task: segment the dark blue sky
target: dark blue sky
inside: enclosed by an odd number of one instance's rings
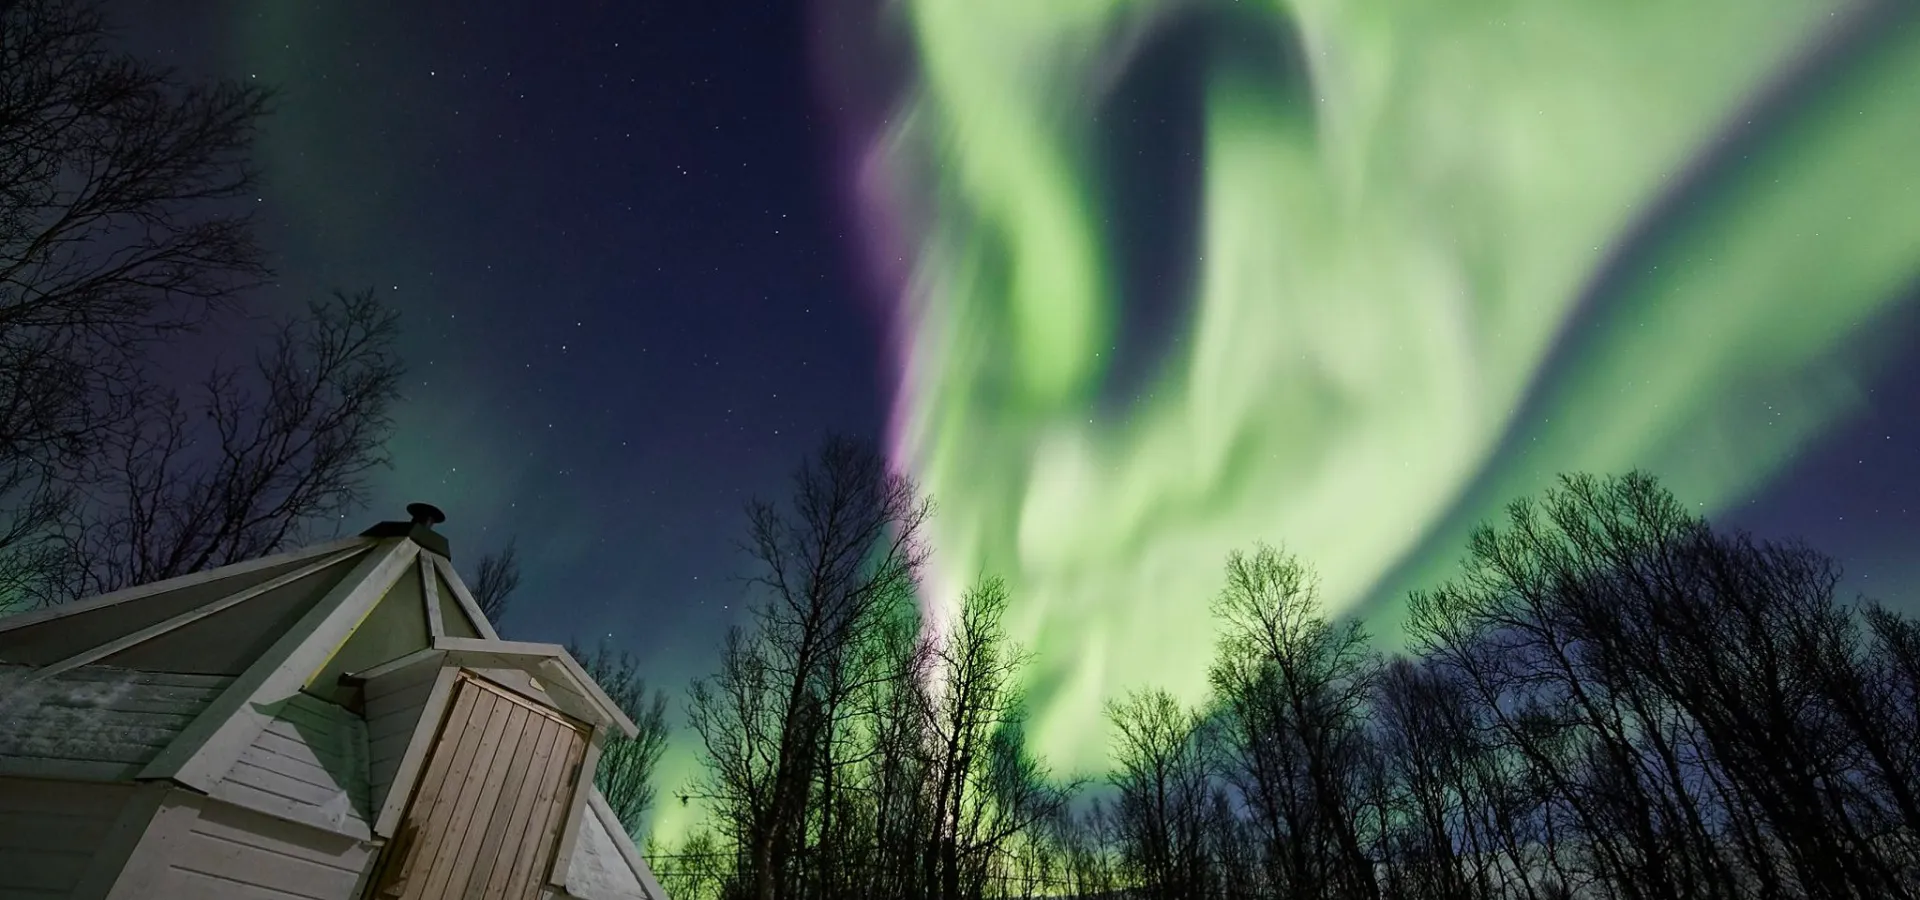
[[[374,521],[419,498],[444,507],[458,563],[517,535],[526,575],[506,629],[527,640],[610,635],[648,658],[648,670],[676,677],[705,666],[736,605],[740,506],[749,496],[778,494],[787,470],[829,429],[877,437],[883,419],[879,324],[854,278],[853,253],[828,169],[828,125],[811,90],[801,5],[793,2],[508,4],[222,3],[123,2],[114,7],[136,49],[193,72],[269,81],[280,95],[261,142],[263,236],[276,258],[280,286],[260,301],[264,312],[331,290],[378,286],[402,312],[411,377]]]

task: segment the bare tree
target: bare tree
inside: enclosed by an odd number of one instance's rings
[[[567,649],[638,728],[638,734],[632,738],[611,734],[602,748],[594,781],[629,835],[637,836],[644,816],[652,807],[658,793],[652,775],[666,748],[669,731],[667,724],[667,698],[664,691],[651,688],[640,673],[639,661],[627,651],[615,649],[605,640],[590,651],[572,643]]]
[[[1265,842],[1272,886],[1276,891],[1360,898],[1377,894],[1373,866],[1362,848],[1356,799],[1367,702],[1379,665],[1358,622],[1332,622],[1321,613],[1315,574],[1297,559],[1262,544],[1252,555],[1234,552],[1227,562],[1227,583],[1212,608],[1223,629],[1210,677],[1220,709],[1228,777],[1255,816]]]
[[[1117,734],[1112,752],[1116,767],[1107,778],[1120,793],[1115,808],[1122,855],[1147,896],[1156,900],[1198,900],[1215,894],[1208,830],[1219,825],[1211,819],[1216,764],[1213,745],[1203,717],[1184,708],[1166,691],[1141,691],[1108,705],[1107,716]]]
[[[1714,531],[1643,473],[1617,478],[1569,476],[1542,498],[1513,503],[1503,524],[1477,530],[1461,577],[1414,597],[1410,632],[1435,673],[1461,688],[1477,732],[1493,742],[1491,758],[1516,765],[1531,789],[1523,815],[1543,852],[1541,888],[1586,886],[1621,897],[1912,897],[1920,890],[1913,854],[1911,732],[1883,636],[1898,633],[1870,608],[1865,617],[1875,640],[1863,640],[1855,615],[1832,600],[1839,574],[1832,561],[1803,547]],[[1476,803],[1501,806],[1502,794],[1487,790]]]
[[[644,855],[651,863],[661,886],[669,896],[678,900],[712,900],[719,897],[736,881],[733,865],[735,858],[712,831],[702,830],[694,833],[675,846],[658,845],[650,837]]]
[[[482,556],[478,564],[475,577],[470,587],[475,601],[489,622],[498,630],[509,608],[509,603],[521,580],[516,540],[510,538],[503,546]]]
[[[1827,694],[1835,697],[1839,716],[1860,741],[1872,764],[1872,776],[1885,805],[1882,817],[1900,824],[1891,830],[1901,832],[1908,857],[1920,868],[1920,761],[1920,624],[1875,603],[1859,610],[1868,635],[1865,654],[1823,660],[1819,676]]]
[[[915,896],[919,891],[925,836],[933,829],[931,729],[927,714],[934,646],[921,631],[919,618],[911,606],[901,605],[873,635],[866,653],[864,687],[855,694],[855,746],[843,755],[849,764],[838,781],[837,795],[852,800],[854,809],[837,812],[832,819],[859,828],[858,834],[839,836],[850,852],[839,853],[846,871],[838,887],[842,895],[884,898]]]
[[[1531,896],[1535,889],[1537,837],[1525,830],[1516,811],[1528,808],[1523,792],[1486,746],[1464,687],[1429,667],[1401,657],[1387,666],[1373,697],[1372,808],[1378,823],[1375,834],[1388,896],[1457,900],[1504,895],[1495,885],[1511,883],[1515,893]]]
[[[369,292],[311,305],[308,315],[290,320],[244,378],[240,369],[219,369],[206,378],[196,399],[154,388],[125,427],[111,436],[105,474],[86,489],[86,500],[60,538],[66,568],[58,586],[73,597],[166,578],[268,554],[304,540],[318,523],[335,521],[365,504],[368,474],[387,461],[385,446],[403,369],[393,345],[398,318]]]
[[[1066,896],[1089,898],[1117,896],[1123,881],[1119,872],[1118,849],[1122,843],[1108,806],[1097,798],[1080,814],[1059,816],[1050,825],[1049,840],[1061,858],[1062,884]]]
[[[262,90],[229,82],[193,83],[110,47],[109,28],[97,4],[83,0],[17,0],[0,5],[0,507],[1,574],[12,582],[45,584],[51,568],[70,560],[40,543],[69,512],[96,456],[112,450],[113,431],[148,400],[141,377],[149,345],[187,330],[266,275],[245,206],[229,202],[249,196],[255,175],[246,158],[267,98]]]
[[[386,460],[383,448],[400,379],[395,317],[368,293],[311,305],[306,315],[286,321],[252,366],[216,368],[191,391],[158,365],[154,350],[205,324],[268,275],[252,233],[249,150],[268,97],[261,89],[228,82],[195,83],[115,49],[100,5],[88,0],[14,0],[0,5],[0,581],[12,605],[51,602],[204,569],[283,548],[365,504],[365,475]]]
[[[1207,702],[1195,712],[1152,690],[1113,704],[1117,796],[1077,816],[1065,812],[1068,793],[1025,748],[1019,675],[1025,657],[1000,627],[1011,598],[991,577],[968,591],[958,615],[932,635],[899,599],[867,608],[859,625],[827,631],[835,607],[784,606],[731,633],[720,673],[695,685],[694,717],[710,769],[702,788],[719,815],[684,870],[715,897],[862,897],[941,900],[1052,895],[1240,900],[1278,896],[1436,900],[1854,900],[1920,897],[1920,821],[1913,790],[1920,764],[1920,627],[1882,607],[1836,604],[1837,567],[1810,549],[1714,531],[1641,474],[1612,480],[1575,476],[1475,533],[1460,577],[1413,597],[1410,632],[1417,657],[1384,664],[1357,623],[1327,617],[1307,566],[1267,546],[1232,556],[1213,610],[1221,627]],[[812,648],[811,677],[794,681],[800,647]],[[774,820],[785,837],[765,843]]]
[[[932,832],[926,836],[922,870],[922,896],[951,900],[984,895],[988,878],[1000,872],[1011,844],[1063,812],[1071,789],[1052,785],[1048,773],[1024,748],[1024,701],[1017,680],[1032,656],[1009,641],[1003,621],[1010,599],[1003,580],[988,577],[967,592],[950,632],[935,642],[926,708],[932,757],[929,769],[933,789]]]
[[[691,724],[700,738],[709,771],[698,792],[716,807],[724,834],[742,849],[737,873],[743,895],[765,900],[793,894],[804,879],[799,863],[809,850],[809,833],[832,835],[846,761],[835,755],[853,742],[847,737],[863,672],[858,658],[901,604],[910,602],[925,553],[921,531],[932,510],[910,481],[889,471],[883,458],[870,446],[836,436],[795,473],[793,495],[785,506],[756,501],[748,506],[749,530],[745,548],[757,567],[748,582],[760,592],[752,626],[730,633],[720,672],[692,686]],[[810,809],[826,818],[809,827]]]

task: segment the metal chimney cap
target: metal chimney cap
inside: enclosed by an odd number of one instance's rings
[[[422,502],[417,502],[406,505],[406,511],[411,518],[411,523],[430,527],[446,522],[446,516],[440,509],[430,504]]]

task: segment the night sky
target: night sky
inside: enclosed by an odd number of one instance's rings
[[[411,378],[373,520],[400,517],[404,503],[424,499],[445,508],[456,559],[467,564],[515,534],[525,572],[506,630],[529,641],[608,636],[648,658],[648,669],[675,680],[705,665],[738,600],[740,505],[753,494],[777,495],[788,470],[829,429],[877,438],[885,415],[876,309],[860,302],[842,220],[822,163],[828,132],[810,90],[800,9],[795,4],[569,4],[563,16],[519,4],[126,4],[129,37],[142,51],[186,70],[269,81],[281,94],[261,145],[263,239],[276,254],[279,287],[262,300],[264,311],[302,303],[320,291],[377,286],[401,312]]]
[[[1411,80],[1404,102],[1336,79],[1308,49],[1345,34],[1348,62],[1424,59],[1329,14],[1276,34],[1295,51],[1250,53],[1217,35],[1261,33],[1238,19],[1148,22],[1115,67],[1087,26],[988,2],[971,18],[926,11],[905,38],[855,3],[823,16],[801,3],[125,3],[118,6],[136,50],[191,71],[271,82],[281,93],[261,146],[263,232],[280,276],[260,308],[285,308],[326,290],[377,285],[402,312],[411,379],[373,521],[421,499],[444,507],[457,563],[518,535],[525,580],[504,627],[523,640],[613,637],[670,687],[707,670],[739,603],[741,502],[780,493],[787,471],[829,430],[875,438],[937,493],[936,596],[976,569],[1006,570],[1032,614],[1017,627],[1039,651],[1038,697],[1084,707],[1131,675],[1193,682],[1199,663],[1142,665],[1140,647],[1203,651],[1164,623],[1203,631],[1206,594],[1175,595],[1215,581],[1224,547],[1274,540],[1320,560],[1343,607],[1382,610],[1458,557],[1464,527],[1564,467],[1649,468],[1717,521],[1809,541],[1841,558],[1853,589],[1920,611],[1920,191],[1914,128],[1857,133],[1887,96],[1920,97],[1910,17],[1825,40],[1829,3],[1726,1],[1614,23],[1604,2],[1544,31],[1537,56],[1484,23],[1412,22],[1430,41],[1495,42],[1481,69],[1439,67]],[[1215,260],[1269,255],[1293,236],[1348,269],[1218,272]],[[1292,143],[1320,148],[1298,166],[1335,172],[1325,196],[1259,174]],[[1064,61],[1036,73],[1109,71],[1091,103],[1001,58]],[[1033,136],[1065,109],[1085,119],[1055,146]],[[1822,40],[1841,48],[1806,78],[1784,76]],[[903,44],[926,57],[918,91],[900,87]],[[1303,130],[1283,110],[1360,109]],[[1515,75],[1571,59],[1594,68],[1561,79]],[[1433,181],[1337,173],[1438,169]],[[1397,414],[1408,384],[1433,393]],[[1055,207],[1043,187],[1079,184]],[[1804,177],[1813,199],[1776,192]],[[1245,396],[1214,400],[1239,375]]]

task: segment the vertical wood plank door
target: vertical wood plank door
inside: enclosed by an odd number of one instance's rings
[[[548,873],[589,739],[583,728],[552,710],[471,677],[460,678],[439,736],[433,745],[400,828],[385,855],[371,896],[377,900],[531,900],[539,897]]]

